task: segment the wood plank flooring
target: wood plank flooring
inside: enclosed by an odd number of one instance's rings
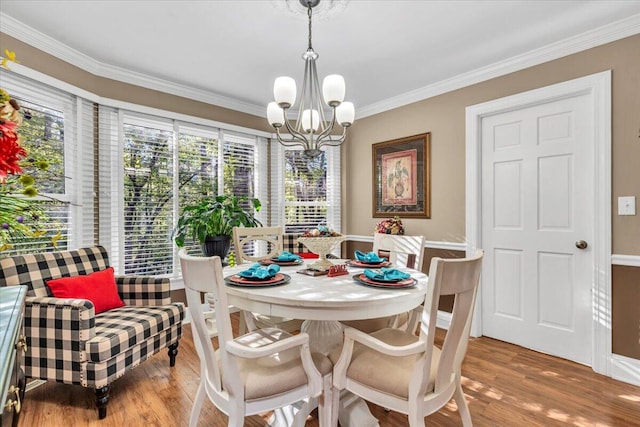
[[[463,388],[467,397],[474,426],[515,426],[574,426],[625,427],[640,426],[640,388],[608,378],[593,372],[591,368],[488,338],[482,337],[470,341],[467,355],[463,367]],[[180,343],[176,366],[170,369],[165,350],[112,384],[107,419],[98,420],[92,391],[81,387],[49,382],[27,393],[19,423],[20,427],[94,426],[101,427],[146,426],[187,426],[192,403],[198,383],[199,361],[194,349],[190,327],[186,325],[183,338]],[[454,403],[450,402],[446,407],[437,413],[425,418],[425,426],[460,426],[461,422]],[[403,427],[408,425],[406,416],[370,404],[371,411],[379,420],[382,427]],[[226,426],[227,418],[206,400],[199,421],[199,426],[219,427]],[[247,417],[245,427],[264,426],[269,415]],[[308,427],[318,427],[314,413],[307,423]]]

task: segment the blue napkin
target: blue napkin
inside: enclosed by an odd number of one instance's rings
[[[398,281],[410,278],[410,274],[401,271],[396,269],[390,268],[375,269],[377,270],[365,269],[364,273],[369,280],[387,281]]]
[[[355,252],[355,256],[356,260],[363,262],[374,263],[380,263],[386,261],[386,258],[380,258],[375,252],[371,252],[365,253],[361,251],[357,250]]]
[[[258,263],[253,264],[246,270],[239,272],[238,275],[244,278],[268,279],[276,275],[280,271],[280,266],[273,264],[266,266],[262,266]]]
[[[291,261],[296,261],[300,259],[301,259],[301,257],[297,255],[287,251],[283,251],[282,253],[275,258],[274,259],[278,261],[288,262]]]

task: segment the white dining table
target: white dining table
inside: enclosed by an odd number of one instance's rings
[[[408,268],[397,268],[408,273],[416,280],[415,286],[400,288],[382,288],[363,285],[354,279],[354,275],[363,273],[364,268],[347,267],[348,274],[334,277],[324,275],[312,277],[298,273],[305,265],[282,267],[280,272],[290,276],[290,282],[275,286],[227,286],[228,301],[232,305],[240,309],[272,316],[300,319],[304,320],[301,330],[310,335],[310,350],[328,354],[342,345],[343,338],[341,321],[369,319],[394,315],[409,311],[423,303],[426,293],[428,278],[424,273]],[[345,396],[341,398],[340,423],[343,427],[360,427],[379,426],[378,422],[371,414],[363,401]],[[248,264],[232,267],[225,267],[224,272],[225,277],[236,274],[247,268]],[[347,260],[331,260],[335,264],[343,264]]]

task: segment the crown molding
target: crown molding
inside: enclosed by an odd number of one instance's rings
[[[92,74],[101,77],[112,79],[118,81],[191,99],[261,117],[266,116],[264,107],[245,102],[198,88],[171,82],[134,71],[100,62],[26,25],[12,17],[0,12],[0,31],[57,58]]]
[[[636,14],[610,24],[605,25],[583,33],[502,61],[465,73],[441,81],[370,105],[358,108],[358,118],[362,118],[397,108],[497,77],[547,62],[640,33],[640,14]]]
[[[585,50],[640,33],[640,13],[629,17],[520,55],[402,94],[365,106],[358,107],[357,118],[362,118],[397,108],[471,85]],[[172,82],[122,68],[105,64],[77,51],[5,14],[0,11],[0,31],[88,72],[95,75],[155,90],[262,117],[266,117],[264,106],[237,100],[232,98],[198,88]]]

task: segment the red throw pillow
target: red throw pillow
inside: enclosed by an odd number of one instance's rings
[[[89,274],[63,278],[48,280],[47,284],[55,297],[62,298],[73,298],[90,300],[94,305],[95,313],[97,314],[112,309],[121,307],[125,305],[118,294],[115,280],[113,267],[108,267],[107,269]]]

